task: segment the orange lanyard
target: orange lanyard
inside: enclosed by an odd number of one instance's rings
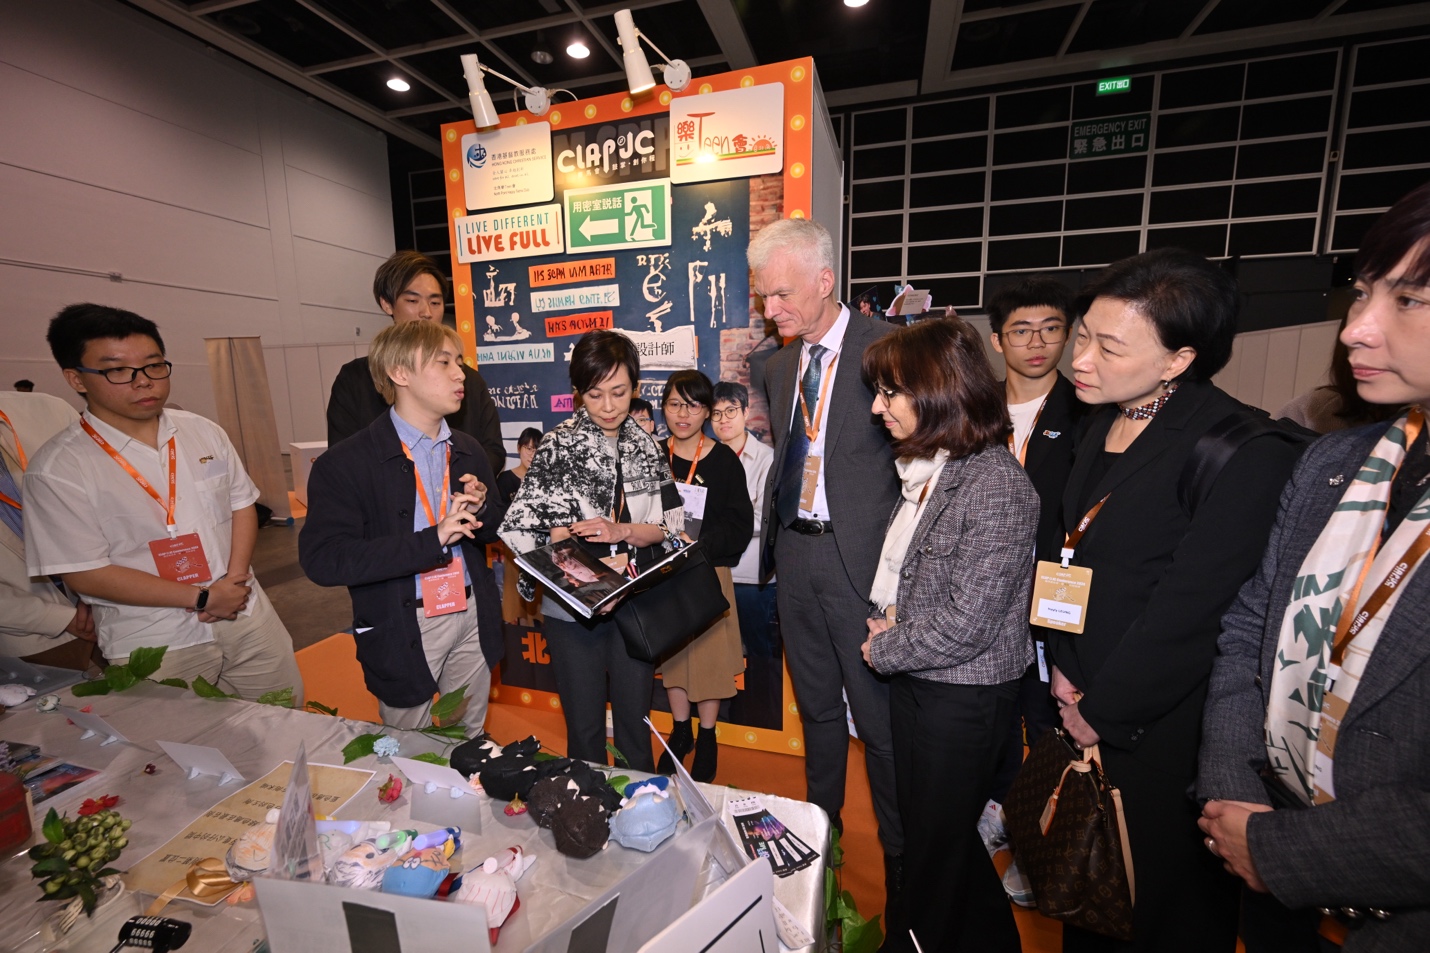
[[[0,410],[0,421],[10,429],[14,438],[16,452],[22,475],[27,468],[27,458],[16,429],[6,414]],[[0,492],[0,502],[22,511],[23,507],[20,502]],[[16,480],[17,487],[21,481]]]
[[[684,483],[689,486],[694,479],[703,446],[704,438],[703,430],[699,437],[695,454],[695,460],[693,461]],[[668,456],[673,476],[674,444],[674,438],[672,437],[668,443]]]
[[[1066,540],[1061,552],[1062,562],[1062,567],[1067,568],[1073,556],[1077,545],[1110,496],[1110,492],[1096,503],[1079,522],[1073,531],[1067,535]]]
[[[1400,584],[1430,549],[1430,526],[1427,526],[1392,568],[1374,592],[1358,612],[1343,611],[1338,621],[1330,661],[1339,666],[1349,645],[1365,626],[1383,607]],[[1354,587],[1345,605],[1348,611],[1357,604],[1364,584],[1382,543],[1383,530],[1373,543]],[[1418,406],[1410,409],[1405,429],[1405,443],[1407,454],[1418,438],[1424,426],[1424,413]],[[1390,480],[1392,485],[1401,467],[1397,467]]]
[[[820,425],[819,410],[824,406],[828,391],[835,367],[841,352],[835,352],[830,365],[824,372],[819,395],[813,418],[808,409],[802,386],[797,382],[797,389],[798,401],[804,423],[806,435],[812,445],[817,438]],[[807,363],[805,372],[809,371]]]
[[[1025,466],[1027,451],[1031,438],[1036,432],[1037,425],[1049,399],[1051,392],[1043,398],[1031,425],[1027,436],[1024,440],[1022,446],[1015,451],[1015,455],[1020,465]],[[1010,451],[1014,451],[1014,436],[1011,432],[1008,438]]]
[[[451,446],[449,441],[447,447],[446,464],[443,471],[443,484],[438,515],[434,517],[434,512],[421,475],[409,449],[405,442],[401,442],[402,449],[408,460],[413,462],[413,467],[417,493],[430,526],[436,526],[447,514],[447,507],[450,488],[450,468]]]
[[[167,506],[151,484],[82,417],[81,424],[86,433],[125,470],[166,513],[166,529],[172,539],[176,532],[175,509],[177,496],[176,481],[176,437],[171,437],[167,444],[168,498]]]

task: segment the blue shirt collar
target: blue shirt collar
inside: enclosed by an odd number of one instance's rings
[[[394,407],[389,410],[390,417],[399,438],[411,450],[415,452],[420,447],[424,448],[429,445],[433,447],[439,446],[450,439],[450,428],[445,418],[441,421],[438,434],[435,440],[410,424],[398,415]]]

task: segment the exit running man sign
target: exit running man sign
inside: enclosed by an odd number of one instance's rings
[[[564,197],[566,221],[566,248],[568,252],[671,246],[671,181],[666,178],[647,180],[635,183],[566,190]]]

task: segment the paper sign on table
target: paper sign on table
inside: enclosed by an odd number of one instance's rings
[[[87,713],[65,706],[61,706],[57,709],[77,726],[84,729],[81,740],[100,735],[106,740],[100,741],[100,746],[106,746],[118,741],[128,742],[129,740],[100,717],[91,713]]]
[[[663,931],[640,948],[640,953],[685,953],[696,950],[712,953],[743,953],[756,950],[774,951],[776,932],[773,910],[774,880],[772,870],[766,864],[750,864],[727,880]]]
[[[186,774],[188,779],[192,780],[202,775],[212,775],[220,778],[220,785],[237,780],[247,780],[216,747],[161,741],[157,741],[160,747]]]
[[[439,788],[451,791],[448,796],[455,799],[467,794],[476,795],[467,779],[459,772],[451,767],[418,760],[392,756],[391,761],[408,779],[415,786],[424,787],[428,793],[434,793]]]
[[[463,953],[490,953],[485,909],[479,905],[435,902],[429,899],[305,882],[257,878],[255,885],[270,948],[275,953],[349,953],[361,951],[462,949]]]
[[[176,883],[185,879],[192,865],[211,857],[222,858],[230,845],[244,833],[263,822],[269,810],[280,808],[293,764],[286,760],[259,780],[252,782],[215,804],[162,846],[130,868],[124,879],[129,890],[157,896]],[[372,771],[338,766],[310,764],[308,768],[312,785],[312,800],[316,814],[332,816],[374,776]],[[223,898],[197,899],[185,890],[176,898],[209,906]]]

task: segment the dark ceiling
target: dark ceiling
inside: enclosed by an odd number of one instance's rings
[[[578,99],[625,88],[613,16],[617,9],[632,9],[636,25],[668,55],[686,60],[696,76],[811,55],[831,105],[870,102],[1267,46],[1430,25],[1430,3],[1407,0],[873,0],[851,9],[838,0],[634,0],[599,4],[581,0],[124,0],[394,135],[437,153],[439,125],[470,116],[458,55],[476,52],[482,62],[526,84],[567,90]],[[500,111],[514,109],[504,83],[493,78],[487,85]],[[578,38],[591,50],[586,59],[571,58],[564,49]],[[395,77],[411,83],[410,91],[396,93],[385,84]],[[531,55],[542,48],[553,58],[544,66]]]

